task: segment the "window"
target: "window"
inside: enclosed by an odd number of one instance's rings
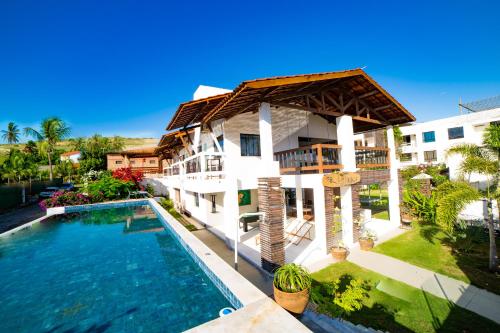
[[[435,142],[435,132],[433,131],[429,131],[427,132],[423,132],[423,141],[424,143]]]
[[[403,162],[411,161],[412,159],[412,154],[410,153],[404,153],[400,154],[400,161]]]
[[[426,162],[430,162],[437,161],[437,154],[436,150],[431,150],[433,151],[424,151],[424,159]]]
[[[149,164],[156,164],[156,161],[154,160],[149,160]]]
[[[116,163],[114,164],[120,165],[118,164],[122,164],[122,161],[118,160],[114,162]]]
[[[410,145],[411,143],[411,136],[409,135],[403,135],[402,138],[402,145]]]
[[[259,135],[247,134],[240,134],[240,138],[241,156],[259,156],[261,155],[260,148],[260,137]]]
[[[463,127],[456,127],[452,128],[449,128],[448,131],[448,137],[451,141],[451,139],[455,139],[464,138],[464,132]]]
[[[136,161],[132,160],[130,162],[131,165],[135,164],[135,162]]]
[[[199,207],[199,193],[194,193],[195,206],[198,207]]]

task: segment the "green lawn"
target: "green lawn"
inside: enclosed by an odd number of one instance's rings
[[[491,273],[487,270],[488,260],[488,242],[476,244],[470,253],[464,253],[455,251],[446,243],[447,237],[438,227],[429,225],[417,226],[413,229],[393,239],[376,246],[373,251],[390,256],[421,267],[470,283],[500,295],[500,275]],[[497,240],[497,247],[500,247],[500,241]]]
[[[329,283],[338,278],[347,276],[366,280],[369,288],[368,297],[363,303],[364,307],[360,310],[351,314],[346,319],[354,323],[385,331],[398,332],[500,332],[500,325],[462,308],[450,305],[447,301],[400,282],[391,279],[369,270],[364,269],[354,264],[347,262],[342,262],[331,265],[320,271],[312,274],[315,284],[322,284]]]
[[[370,195],[368,195],[368,191],[366,190],[360,193],[360,199],[364,199],[368,200],[369,196],[373,199],[379,199],[379,201],[373,202],[369,205],[366,201],[361,203],[361,207],[365,209],[372,209],[372,217],[380,219],[389,220],[388,203],[388,195],[387,190],[371,190]]]

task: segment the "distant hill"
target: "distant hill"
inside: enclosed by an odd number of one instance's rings
[[[159,139],[153,138],[123,138],[125,142],[125,149],[145,147],[151,146],[155,146],[159,141]],[[24,148],[25,144],[0,144],[0,156],[7,154],[11,148],[15,148],[22,149]],[[57,147],[66,151],[71,150],[70,142],[66,140],[58,143]]]

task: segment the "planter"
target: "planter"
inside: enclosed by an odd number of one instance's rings
[[[366,251],[372,249],[374,246],[374,240],[371,238],[360,238],[359,241],[360,246],[361,250],[365,250]]]
[[[290,293],[284,292],[278,289],[273,284],[274,292],[274,298],[277,304],[279,304],[281,307],[294,314],[302,314],[304,311],[309,301],[310,290],[306,289],[302,291],[294,293]]]
[[[347,256],[347,249],[342,247],[334,247],[331,249],[331,253],[333,257],[333,258],[339,261],[343,261],[346,260]]]

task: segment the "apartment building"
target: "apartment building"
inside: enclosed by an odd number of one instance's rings
[[[158,155],[155,151],[156,147],[141,147],[143,148],[130,149],[119,152],[111,153],[107,154],[107,169],[112,171],[121,168],[127,168],[129,167],[133,170],[141,171],[145,174],[158,174],[162,172],[161,162]]]
[[[463,158],[459,155],[448,155],[447,151],[455,145],[467,143],[481,145],[484,131],[489,124],[500,122],[500,97],[463,104],[463,110],[464,114],[400,127],[403,137],[403,142],[401,146],[401,152],[399,155],[400,167],[404,167],[412,165],[433,164],[437,164],[442,163],[447,165],[451,179],[457,179],[460,175],[459,168]],[[472,174],[470,178],[471,182],[476,183],[479,187],[484,187],[485,176],[477,174]],[[361,140],[375,141],[368,134],[366,137],[357,139]]]
[[[163,176],[154,179],[166,189],[178,209],[202,223],[233,247],[237,244],[239,253],[270,271],[286,262],[306,263],[326,256],[335,242],[342,241],[348,248],[356,243],[360,233],[356,223],[360,214],[359,190],[362,185],[385,182],[390,194],[389,210],[391,219],[385,223],[397,227],[400,223],[399,201],[400,196],[392,127],[414,121],[415,117],[361,69],[339,72],[277,77],[245,81],[231,91],[202,86],[194,93],[194,100],[181,104],[167,126],[168,133],[162,137],[156,150],[163,162]],[[355,145],[354,135],[384,128],[388,134],[387,145],[375,147]],[[334,217],[340,218],[342,230],[334,234]]]

